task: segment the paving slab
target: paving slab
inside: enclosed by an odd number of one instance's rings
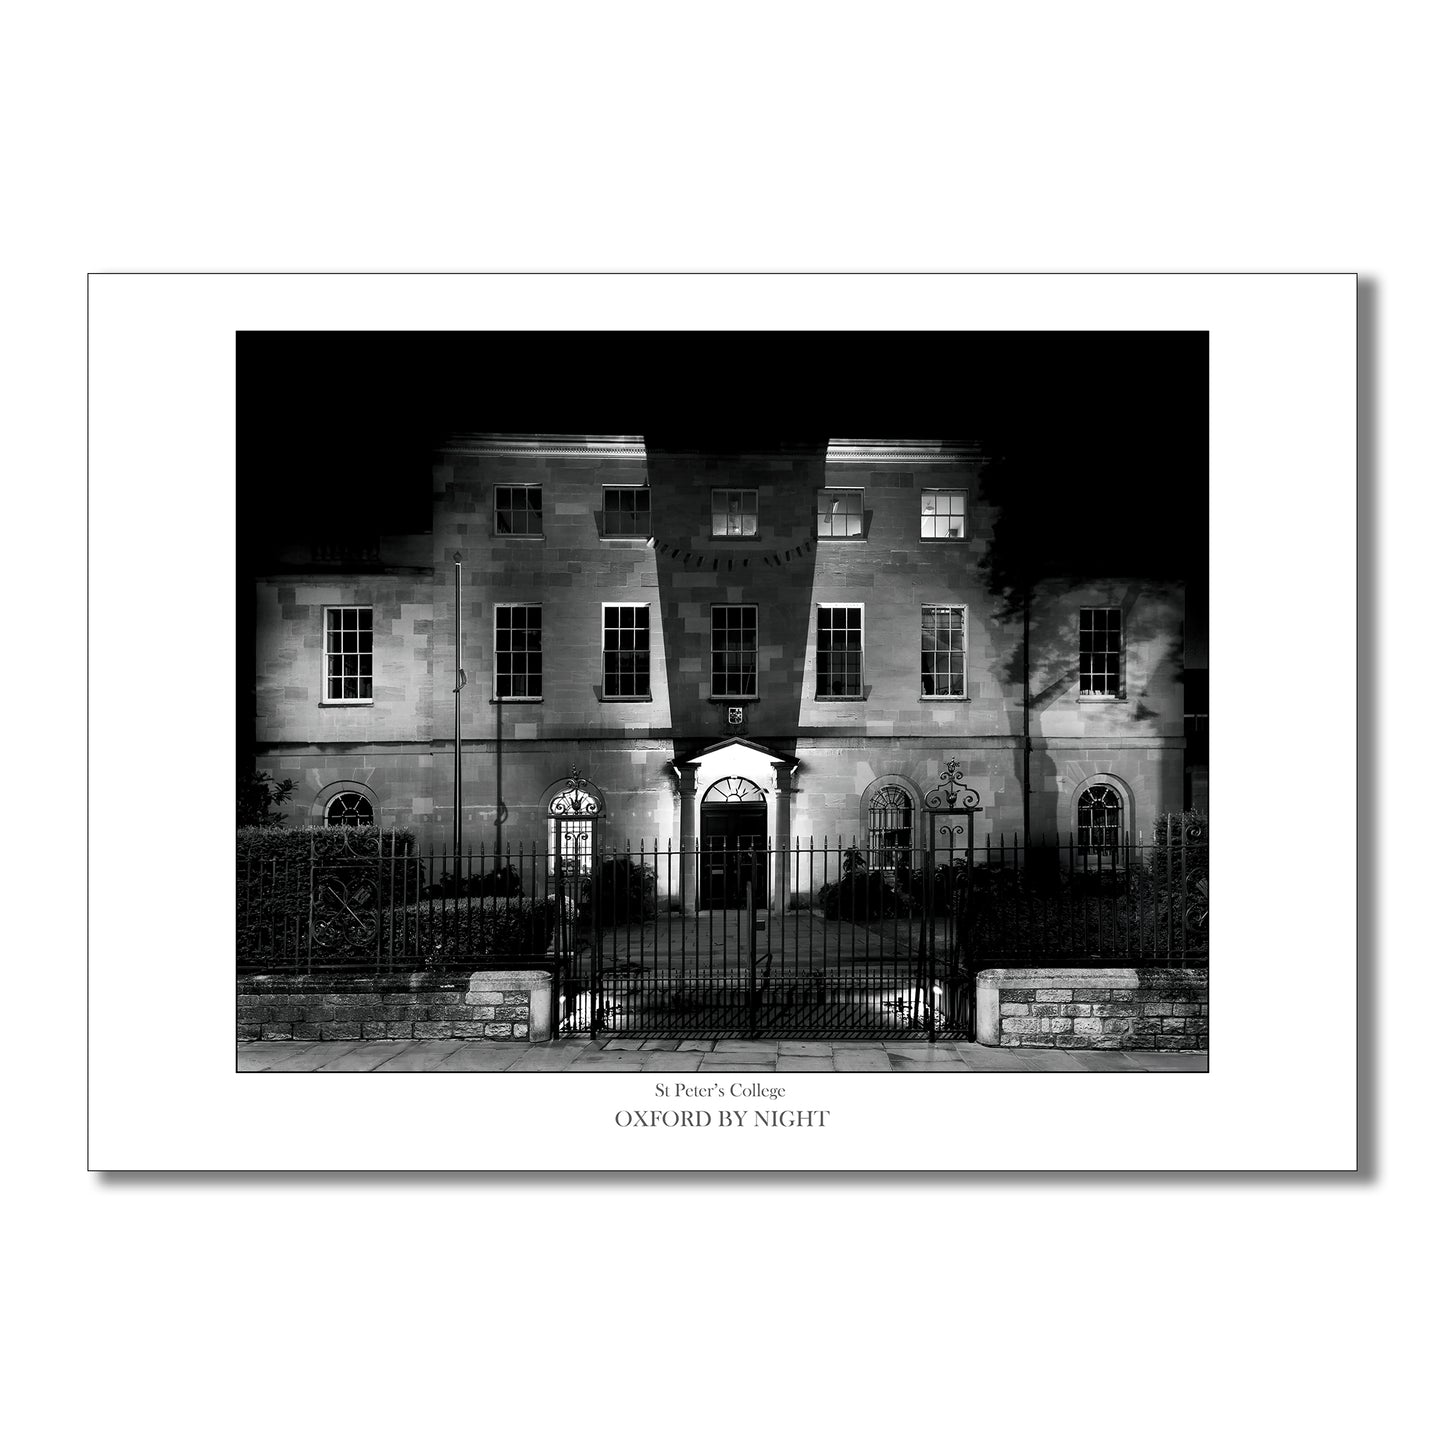
[[[638,1039],[610,1039],[605,1044],[605,1051],[616,1052],[626,1052],[639,1050],[643,1048],[645,1041]]]
[[[712,1040],[680,1040],[677,1046],[679,1052],[712,1052],[716,1041]]]
[[[699,1053],[674,1053],[644,1054],[643,1073],[689,1073],[699,1071],[703,1060],[709,1056]]]
[[[463,1040],[427,1040],[413,1042],[406,1048],[377,1066],[374,1072],[421,1072],[434,1070],[437,1064],[462,1046]]]
[[[1123,1051],[1120,1056],[1138,1062],[1138,1066],[1145,1070],[1153,1072],[1208,1072],[1208,1055],[1204,1053],[1190,1053],[1169,1051],[1149,1052]]]
[[[742,1040],[725,1039],[717,1041],[713,1053],[717,1055],[735,1054],[739,1053],[777,1055],[780,1046],[777,1042],[761,1040]]]
[[[512,1073],[543,1072],[559,1072],[564,1070],[576,1059],[583,1056],[584,1051],[580,1046],[547,1044],[529,1047],[507,1071]]]
[[[678,1048],[678,1041],[671,1039],[650,1039],[642,1042],[642,1052],[675,1052]]]
[[[802,1073],[806,1072],[829,1073],[835,1072],[834,1060],[831,1052],[826,1056],[780,1054],[775,1071],[779,1073]]]
[[[479,1041],[463,1043],[461,1047],[438,1062],[433,1072],[504,1072],[519,1064],[528,1052],[529,1046],[524,1042],[512,1044],[503,1042],[491,1043]]]
[[[320,1064],[316,1072],[370,1072],[380,1064],[405,1048],[408,1040],[366,1042],[352,1048],[350,1052]]]
[[[976,1072],[975,1066],[956,1058],[950,1059],[922,1060],[899,1058],[892,1061],[890,1072],[944,1073],[949,1072]]]
[[[750,1059],[737,1055],[728,1055],[722,1056],[714,1054],[703,1056],[699,1072],[776,1072],[777,1059],[772,1055]]]
[[[564,1071],[569,1073],[592,1072],[641,1073],[647,1057],[635,1052],[595,1053],[583,1053],[570,1063]]]
[[[1053,1050],[1041,1049],[1030,1051],[1029,1057],[1025,1061],[1030,1070],[1037,1072],[1068,1073],[1089,1072],[1088,1066],[1080,1056],[1088,1051]],[[1104,1053],[1109,1051],[1098,1051]]]
[[[892,1060],[928,1061],[941,1060],[958,1060],[959,1056],[955,1048],[950,1044],[930,1045],[889,1045],[885,1051]]]
[[[834,1071],[839,1072],[890,1072],[890,1059],[882,1050],[871,1052],[835,1050],[833,1057]]]
[[[292,1053],[272,1059],[267,1067],[267,1071],[278,1072],[311,1072],[319,1070],[322,1066],[340,1059],[361,1046],[361,1041],[329,1041],[324,1043],[294,1044]]]
[[[779,1056],[831,1057],[835,1045],[830,1041],[780,1041],[778,1046]]]

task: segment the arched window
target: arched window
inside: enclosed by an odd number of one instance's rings
[[[594,849],[594,821],[602,812],[601,801],[592,785],[575,767],[565,784],[547,802],[548,826],[548,869],[551,879],[569,879],[590,875]]]
[[[911,859],[913,816],[913,801],[905,789],[890,783],[878,789],[870,800],[868,819],[869,854],[872,866],[895,870],[910,865]]]
[[[330,827],[351,826],[371,826],[374,821],[372,804],[365,796],[356,792],[340,792],[326,803],[325,816],[326,825]]]
[[[1085,789],[1079,798],[1077,821],[1078,841],[1083,848],[1094,850],[1115,850],[1121,843],[1122,803],[1119,793],[1112,787],[1104,784],[1096,784]]]

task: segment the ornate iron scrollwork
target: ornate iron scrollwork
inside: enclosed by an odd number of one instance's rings
[[[569,785],[549,802],[548,811],[550,815],[560,817],[592,817],[598,815],[600,808],[598,799],[592,791],[590,781],[581,775],[579,767],[574,767],[569,774]]]
[[[924,797],[924,808],[932,811],[945,812],[961,811],[972,813],[980,810],[980,796],[966,781],[964,774],[955,760],[951,760],[940,775],[940,785],[929,790]]]

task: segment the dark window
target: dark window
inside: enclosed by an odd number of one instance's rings
[[[908,867],[911,859],[913,808],[912,799],[904,789],[896,785],[887,785],[878,789],[871,800],[869,808],[869,835],[870,861],[873,866],[894,871]]]
[[[603,536],[646,537],[651,534],[650,507],[650,492],[646,487],[605,488],[603,494]]]
[[[347,826],[371,826],[374,821],[372,804],[365,796],[355,792],[341,792],[330,799],[325,808],[325,820],[328,827]]]
[[[497,607],[495,617],[495,695],[499,698],[533,699],[542,697],[541,606],[537,605],[504,604]]]
[[[712,695],[719,697],[738,697],[751,698],[757,696],[757,607],[752,605],[720,606],[712,607]]]
[[[1093,850],[1113,850],[1119,847],[1122,810],[1121,798],[1115,789],[1106,785],[1095,785],[1086,789],[1080,797],[1078,808],[1078,838],[1082,847]]]
[[[542,517],[542,490],[539,484],[523,486],[497,486],[495,493],[495,530],[498,535],[541,536],[543,532]]]
[[[821,538],[860,537],[863,531],[863,489],[835,489],[831,488],[817,492],[817,536]]]
[[[844,607],[818,607],[817,656],[817,697],[857,697],[862,695],[862,608],[856,606]]]
[[[650,657],[649,610],[647,606],[604,606],[603,662],[604,666],[604,696],[610,698],[645,698],[650,692]]]
[[[327,607],[325,611],[326,655],[326,700],[332,702],[358,702],[371,700],[373,696],[373,650],[372,611],[371,607]]]
[[[922,608],[921,679],[923,695],[965,697],[967,693],[967,654],[966,607],[941,606]]]
[[[1121,697],[1122,633],[1121,608],[1085,608],[1080,611],[1079,684],[1081,696],[1102,697]]]

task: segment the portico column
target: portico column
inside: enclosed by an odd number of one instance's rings
[[[697,899],[696,886],[697,814],[696,801],[697,763],[676,763],[678,778],[678,794],[680,806],[680,825],[678,833],[680,851],[679,870],[682,911],[685,916],[696,913]]]
[[[792,787],[791,771],[795,764],[779,760],[773,762],[775,781],[774,877],[771,891],[774,912],[782,913],[787,909],[790,878],[791,839],[792,831],[791,806]]]

